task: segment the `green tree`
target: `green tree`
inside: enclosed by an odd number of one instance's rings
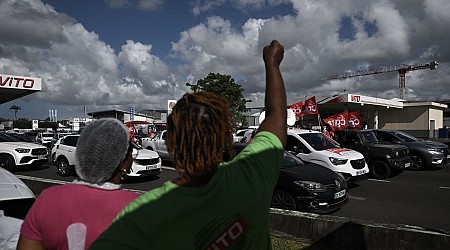
[[[17,105],[13,105],[10,107],[11,108],[9,109],[14,111],[15,119],[16,121],[17,119],[17,113],[20,109],[21,111],[21,107]]]
[[[233,117],[233,128],[236,129],[239,127],[247,127],[248,125],[247,120],[244,114],[247,111],[246,106],[246,101],[243,95],[244,88],[241,85],[236,83],[234,79],[229,75],[225,75],[218,73],[209,73],[207,77],[203,79],[198,80],[196,85],[192,84],[187,84],[193,92],[198,92],[205,91],[214,92],[222,96],[228,101],[228,105]]]
[[[14,128],[23,129],[31,129],[32,127],[32,122],[26,118],[20,118],[13,121],[13,126]]]

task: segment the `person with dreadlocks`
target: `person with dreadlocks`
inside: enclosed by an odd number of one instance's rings
[[[162,187],[149,191],[142,195],[123,210],[108,229],[94,242],[90,249],[268,249],[272,248],[269,229],[269,210],[272,193],[277,181],[287,135],[287,109],[285,87],[279,67],[284,55],[284,47],[275,40],[269,45],[264,47],[263,52],[266,74],[265,118],[251,143],[230,161],[223,162],[223,152],[232,152],[232,139],[231,116],[226,100],[217,94],[208,92],[190,93],[184,95],[177,103],[168,119],[166,145],[174,165],[180,176],[172,181],[166,182]]]

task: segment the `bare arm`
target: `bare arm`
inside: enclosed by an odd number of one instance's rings
[[[45,250],[44,246],[42,241],[33,240],[28,238],[21,235],[20,235],[17,247],[17,250]]]
[[[286,94],[283,79],[279,67],[284,55],[284,49],[282,45],[275,40],[273,40],[270,45],[264,47],[263,54],[263,58],[265,63],[266,77],[265,109],[265,118],[259,127],[259,131],[268,131],[274,133],[280,140],[284,147],[286,143],[287,133],[287,107]]]

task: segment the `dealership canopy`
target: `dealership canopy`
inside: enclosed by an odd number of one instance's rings
[[[23,76],[6,75],[0,73],[0,104],[2,104],[22,97],[42,90],[41,78],[38,78]]]

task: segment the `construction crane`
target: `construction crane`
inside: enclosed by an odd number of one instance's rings
[[[381,67],[373,69],[361,70],[362,71],[351,72],[339,75],[335,75],[323,78],[320,80],[335,80],[344,79],[352,77],[363,76],[397,71],[399,74],[399,82],[400,98],[404,100],[405,88],[405,74],[410,71],[413,71],[423,69],[428,69],[433,70],[437,68],[438,63],[435,61],[431,61],[430,63],[414,65],[391,66],[389,67]]]

